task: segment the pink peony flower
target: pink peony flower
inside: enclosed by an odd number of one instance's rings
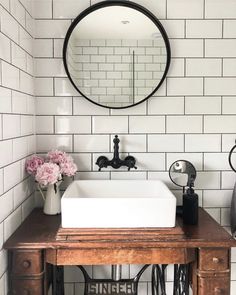
[[[66,176],[74,176],[77,171],[77,165],[73,162],[72,157],[71,159],[72,161],[64,162],[63,161],[60,165],[61,173]]]
[[[49,162],[55,163],[59,165],[61,174],[67,176],[74,176],[77,170],[77,167],[73,160],[73,158],[69,155],[62,151],[58,150],[56,150],[49,152],[47,155]]]
[[[45,186],[49,184],[54,184],[58,181],[61,180],[61,176],[60,169],[58,165],[53,163],[44,163],[44,164],[39,167],[38,166],[37,172],[35,176],[35,180],[41,185]]]
[[[47,157],[49,161],[50,162],[54,163],[59,164],[63,162],[67,162],[70,156],[68,156],[65,152],[58,150],[53,150],[49,152],[48,151]]]
[[[77,167],[73,160],[71,156],[62,151],[56,150],[48,152],[46,162],[43,158],[38,156],[34,156],[26,161],[25,167],[27,172],[35,177],[36,182],[43,186],[46,186],[50,184],[54,184],[57,182],[62,180],[63,176],[67,176],[69,177],[74,176],[77,171]]]
[[[35,175],[39,166],[40,166],[44,163],[44,159],[41,157],[34,155],[36,156],[32,156],[30,159],[26,160],[26,162],[25,167],[27,172],[32,175]]]

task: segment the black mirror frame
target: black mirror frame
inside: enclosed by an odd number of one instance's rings
[[[181,160],[177,160],[170,165],[169,169],[168,173],[169,171],[169,177],[172,182],[177,186],[184,188],[189,185],[188,184],[188,183],[184,186],[178,184],[172,179],[171,174],[171,168],[176,162],[180,162],[182,161],[187,163],[190,164],[190,167],[191,165],[195,173],[195,177],[192,179],[194,183],[195,179],[196,181],[197,172],[195,167],[190,161],[179,159]]]
[[[129,1],[122,0],[116,1],[103,1],[93,5],[86,9],[77,16],[72,23],[69,28],[66,34],[63,47],[63,61],[66,73],[70,81],[76,90],[85,98],[96,105],[110,109],[123,109],[135,106],[145,101],[152,96],[159,89],[166,77],[167,73],[169,69],[171,57],[171,52],[170,45],[167,34],[162,25],[155,15],[148,10],[142,6],[136,3]],[[85,17],[89,14],[96,10],[110,6],[122,6],[131,8],[137,10],[145,15],[156,25],[160,32],[164,40],[166,48],[167,54],[167,60],[165,70],[162,77],[160,81],[154,90],[145,98],[134,104],[122,107],[111,107],[100,104],[94,101],[81,92],[75,84],[72,79],[67,65],[66,59],[66,55],[69,39],[76,25]]]

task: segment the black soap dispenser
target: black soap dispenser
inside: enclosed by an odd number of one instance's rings
[[[191,185],[190,186],[187,190],[183,195],[183,220],[184,224],[193,225],[197,225],[198,223],[198,196],[194,191],[194,190]]]

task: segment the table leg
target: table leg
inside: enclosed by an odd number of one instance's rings
[[[193,261],[195,262],[190,263],[190,285],[192,289],[192,293],[193,295],[197,295],[197,287],[198,283],[197,274],[197,260]]]
[[[190,277],[189,278],[190,272],[190,265],[188,264],[175,264],[174,267],[174,285],[173,294],[176,295],[184,294],[185,295],[189,295]]]
[[[64,295],[64,268],[63,266],[59,266],[53,265],[53,269],[52,286],[52,295]]]

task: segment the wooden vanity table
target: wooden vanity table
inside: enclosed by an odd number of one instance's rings
[[[76,265],[138,264],[191,264],[191,283],[194,295],[203,295],[230,294],[230,248],[236,246],[236,241],[200,207],[199,212],[199,226],[183,226],[181,218],[177,218],[176,228],[170,229],[91,229],[72,230],[60,228],[60,216],[48,216],[43,214],[41,210],[35,209],[5,244],[4,248],[9,250],[9,272],[10,294],[21,295],[46,295],[48,287],[56,270],[62,270],[62,267],[53,267],[51,266]],[[58,289],[56,294],[59,295],[64,293]]]

